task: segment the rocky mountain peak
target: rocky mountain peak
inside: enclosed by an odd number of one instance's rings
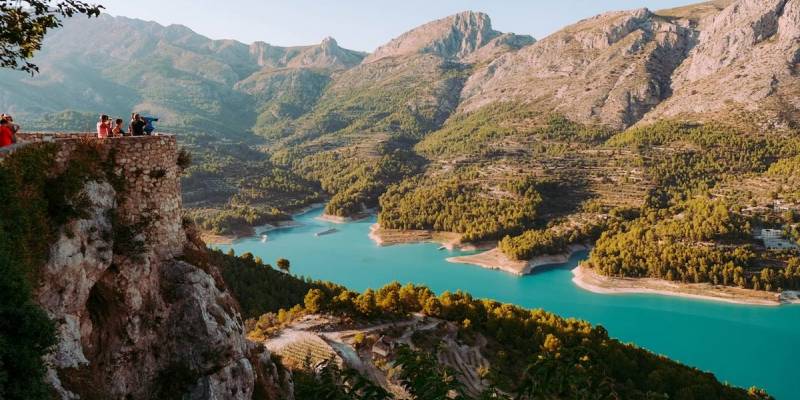
[[[326,37],[322,40],[321,45],[324,48],[329,49],[333,49],[338,48],[338,44],[336,40],[332,37],[328,36],[329,37]]]
[[[250,52],[260,66],[273,69],[278,68],[316,68],[337,70],[349,68],[359,64],[364,57],[364,53],[346,49],[340,47],[335,39],[331,37],[325,37],[319,45],[287,47],[273,46],[263,42],[257,42],[251,45]]]
[[[501,35],[501,33],[493,30],[489,16],[483,13],[466,11],[428,23],[409,31],[394,39],[387,44],[378,48],[374,53],[365,59],[365,63],[373,62],[385,58],[425,53],[438,55],[447,58],[462,58],[472,53],[493,39]]]
[[[573,120],[622,128],[636,121],[650,109],[668,96],[671,73],[686,56],[693,44],[695,36],[690,29],[677,22],[659,18],[647,8],[606,13],[580,21],[517,51],[506,53],[479,70],[469,78],[462,93],[461,109],[469,112],[498,101],[514,101],[533,104],[541,112],[562,114]]]

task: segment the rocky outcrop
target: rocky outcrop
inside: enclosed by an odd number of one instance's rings
[[[518,50],[537,41],[532,37],[527,35],[519,35],[512,33],[504,33],[499,36],[491,40],[486,44],[464,58],[464,61],[471,64],[480,64],[492,61],[502,54]]]
[[[699,38],[699,42],[682,65],[676,70],[673,81],[673,96],[647,116],[646,120],[651,121],[661,118],[678,116],[701,119],[722,118],[732,113],[743,110],[759,114],[756,119],[766,123],[773,128],[800,121],[797,110],[800,105],[800,82],[797,77],[797,67],[800,62],[800,0],[741,0],[733,3],[718,14],[709,17]]]
[[[581,21],[518,51],[505,54],[476,72],[468,81],[462,95],[462,111],[470,112],[490,103],[509,101],[525,102],[543,113],[560,113],[571,119],[586,123],[596,123],[621,128],[636,122],[649,110],[671,94],[670,86],[672,73],[686,56],[696,40],[696,34],[687,21],[662,19],[645,8],[631,11],[609,13]]]
[[[486,14],[467,11],[428,23],[403,34],[377,49],[365,59],[363,63],[370,63],[386,58],[408,56],[419,54],[431,54],[450,59],[460,59],[467,56],[502,34],[492,29],[490,17]]]
[[[341,48],[334,38],[326,37],[319,45],[287,47],[273,46],[263,42],[256,42],[250,46],[250,52],[259,66],[272,69],[279,68],[312,68],[338,70],[350,68],[360,63],[366,55],[365,53]]]
[[[272,398],[288,398],[286,386],[292,384],[285,377],[257,376],[259,372],[273,373],[276,369],[265,352],[246,340],[238,306],[213,265],[196,266],[180,258],[186,249],[201,255],[204,246],[188,236],[182,227],[175,139],[161,136],[96,142],[105,163],[110,163],[123,182],[89,181],[80,193],[80,217],[65,224],[50,249],[49,260],[39,275],[36,300],[57,324],[60,340],[48,359],[48,379],[62,399],[141,399],[164,398],[219,399],[251,399],[256,390],[275,394]],[[56,165],[63,166],[80,146],[87,146],[86,139],[60,140]],[[257,388],[257,383],[274,386]]]

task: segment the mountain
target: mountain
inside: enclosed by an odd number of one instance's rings
[[[414,29],[389,42],[364,59],[360,65],[333,75],[332,79],[311,109],[299,116],[280,119],[260,118],[256,131],[265,135],[275,152],[273,158],[308,179],[321,182],[323,189],[333,195],[326,209],[331,214],[347,216],[377,205],[378,196],[390,185],[419,172],[424,161],[410,151],[413,145],[427,134],[440,128],[458,106],[461,91],[474,63],[483,62],[533,43],[533,38],[508,34],[503,34],[492,29],[489,17],[482,13],[464,12]]]
[[[274,69],[281,68],[302,68],[343,69],[350,68],[360,63],[364,57],[364,53],[340,48],[334,38],[327,37],[318,45],[308,46],[286,47],[273,46],[263,42],[256,42],[250,46],[250,53],[254,56],[257,63],[261,67]]]
[[[484,105],[507,101],[514,101],[529,104],[542,113],[560,113],[575,121],[586,123],[597,123],[617,128],[625,127],[637,121],[649,110],[671,94],[670,81],[672,73],[691,48],[694,33],[682,23],[665,20],[645,9],[608,13],[577,23],[551,35],[517,52],[508,53],[482,68],[470,77],[462,94],[461,109],[466,112],[474,111]]]
[[[277,69],[316,69],[337,70],[359,64],[364,54],[340,48],[332,38],[326,38],[319,46],[279,47],[260,42],[249,45],[230,40],[210,40],[183,26],[173,25],[165,27],[152,22],[104,15],[90,21],[77,19],[66,21],[65,26],[48,36],[36,60],[42,70],[34,79],[18,72],[0,71],[0,109],[16,115],[31,128],[48,127],[55,114],[68,110],[88,113],[84,118],[103,112],[125,118],[133,110],[160,116],[163,129],[189,133],[202,132],[246,139],[256,120],[259,105],[247,91],[237,89],[237,84],[256,74],[267,74]]]
[[[327,217],[340,221],[377,212],[376,236],[434,238],[438,231],[462,245],[479,244],[493,249],[457,260],[521,274],[533,271],[539,260],[570,253],[573,245],[594,245],[575,278],[615,290],[648,287],[730,300],[782,302],[780,291],[800,289],[800,258],[795,250],[773,251],[752,231],[773,228],[788,245],[800,241],[800,141],[797,76],[800,0],[722,0],[659,11],[640,9],[610,12],[580,21],[541,39],[494,31],[487,15],[467,11],[411,29],[369,55],[342,49],[330,38],[315,46],[283,47],[204,38],[187,28],[107,16],[91,21],[71,21],[51,35],[37,59],[43,73],[35,78],[0,70],[0,109],[13,113],[26,129],[90,129],[98,111],[123,116],[134,109],[163,117],[161,128],[181,132],[180,143],[192,153],[170,151],[161,171],[130,167],[123,177],[133,181],[131,189],[113,192],[115,158],[77,157],[75,165],[47,175],[48,166],[28,163],[66,162],[54,155],[20,152],[0,165],[12,186],[0,187],[14,203],[3,209],[15,236],[0,236],[0,257],[35,271],[46,265],[30,296],[55,317],[61,334],[53,366],[64,389],[85,390],[86,397],[109,397],[89,391],[94,387],[140,398],[189,388],[201,399],[232,390],[242,397],[259,387],[257,370],[275,378],[264,390],[280,391],[288,379],[264,353],[254,354],[244,340],[243,329],[268,336],[302,313],[301,298],[286,287],[310,288],[316,283],[280,279],[258,259],[246,253],[238,262],[217,252],[209,255],[192,235],[191,218],[205,231],[231,235],[254,234],[253,226],[278,225],[311,203],[326,202]],[[681,367],[609,339],[602,328],[460,295],[435,298],[423,289],[387,288],[358,295],[322,283],[305,297],[307,312],[343,315],[350,322],[362,317],[408,317],[408,311],[423,311],[446,322],[442,339],[484,342],[496,366],[522,375],[523,360],[537,360],[533,376],[549,376],[563,384],[580,363],[580,379],[557,390],[582,390],[597,384],[617,397],[770,398],[754,389],[748,393],[720,385],[712,376]],[[510,390],[518,388],[522,376],[487,374]],[[238,291],[249,316],[268,313],[245,324],[232,296]],[[178,207],[177,162],[181,165],[186,221]],[[147,220],[165,235],[136,235]],[[173,191],[165,198],[138,189],[165,187]],[[16,284],[28,270],[15,270],[2,284]],[[145,262],[136,262],[131,256],[146,243]],[[218,280],[220,263],[232,293]],[[146,218],[148,205],[166,218]],[[133,157],[159,155],[132,149]],[[547,392],[546,396],[569,398],[579,396]],[[263,277],[268,290],[251,284]],[[531,391],[543,386],[530,379]]]
[[[364,62],[368,63],[390,57],[400,57],[418,54],[433,54],[446,59],[464,59],[504,34],[492,29],[489,15],[468,11],[428,23],[403,34],[375,50],[375,52],[366,58]],[[515,41],[520,46],[532,42],[532,38],[524,36],[507,35],[517,38],[512,41],[505,37],[505,42],[509,43]]]
[[[771,1],[742,1],[734,4],[716,15],[708,16],[694,48],[673,75],[674,94],[646,117],[648,121],[679,116],[711,116],[720,118],[743,109],[760,115],[756,119],[771,126],[796,125],[800,117],[800,84],[797,77],[797,69],[800,62],[800,2],[794,1],[775,0]]]

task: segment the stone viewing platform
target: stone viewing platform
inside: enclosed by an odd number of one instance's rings
[[[149,228],[146,236],[159,238],[159,243],[154,243],[153,250],[162,258],[173,257],[181,253],[185,242],[185,236],[182,226],[182,209],[180,179],[182,170],[178,163],[178,147],[175,135],[163,134],[148,136],[131,136],[101,139],[92,133],[22,133],[17,135],[18,143],[0,150],[0,161],[22,148],[30,146],[53,144],[57,145],[53,175],[64,172],[76,153],[82,149],[89,149],[100,157],[100,161],[110,166],[117,177],[123,182],[124,192],[116,194],[116,207],[125,224],[137,224],[147,219]]]

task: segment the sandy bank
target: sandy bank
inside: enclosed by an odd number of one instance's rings
[[[386,229],[379,226],[379,224],[373,224],[370,228],[369,236],[374,242],[380,246],[387,246],[403,244],[420,243],[438,243],[447,249],[462,248],[460,249],[474,248],[474,245],[463,245],[460,243],[461,235],[457,233],[447,232],[438,232],[426,230],[406,230]]]
[[[537,256],[528,261],[522,261],[510,259],[498,248],[494,248],[485,252],[468,256],[451,257],[447,259],[447,262],[475,265],[490,269],[499,270],[520,276],[530,274],[534,272],[536,268],[541,266],[566,263],[575,252],[586,250],[587,246],[575,244],[570,246],[568,251],[564,253],[552,255],[545,255]]]
[[[596,273],[589,268],[582,265],[573,270],[573,282],[578,286],[591,292],[603,294],[628,294],[635,293],[654,294],[741,304],[771,306],[792,302],[775,293],[724,286],[716,286],[709,284],[687,284],[649,278],[622,278],[602,276]]]

